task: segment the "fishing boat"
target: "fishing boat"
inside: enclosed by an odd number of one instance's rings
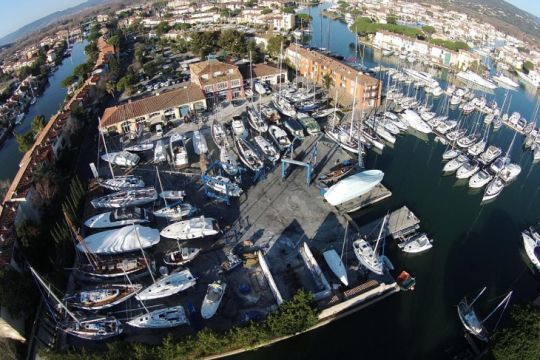
[[[111,211],[95,215],[87,219],[84,223],[85,226],[92,229],[102,229],[126,226],[136,224],[145,224],[150,222],[150,217],[148,213],[145,209],[137,208],[118,208]]]
[[[383,220],[377,239],[376,243],[373,248],[366,239],[359,239],[353,242],[353,246],[354,252],[357,258],[362,265],[371,271],[378,275],[382,275],[384,270],[384,262],[381,256],[377,253],[379,245],[381,241],[384,237],[385,227],[388,219],[388,215],[386,215]]]
[[[138,284],[130,284],[126,285],[122,284],[112,284],[108,285],[104,285],[96,288],[81,290],[70,296],[64,298],[64,301],[67,305],[85,310],[92,311],[107,309],[117,305],[127,300],[137,294],[142,289],[142,285]]]
[[[459,318],[466,330],[481,341],[487,342],[489,339],[489,335],[485,323],[501,306],[507,307],[512,294],[511,290],[486,318],[480,319],[474,308],[475,303],[485,291],[487,287],[484,287],[473,300],[470,304],[465,296],[458,304],[457,309]]]
[[[329,172],[320,176],[319,176],[318,180],[326,186],[333,184],[350,174],[356,167],[355,163],[351,160],[345,160],[336,165],[329,169]]]
[[[422,133],[431,133],[432,131],[431,127],[421,119],[419,115],[413,110],[408,109],[400,114],[400,119],[410,127]]]
[[[258,135],[253,138],[253,140],[262,153],[270,162],[274,163],[279,160],[280,156],[280,152],[267,140],[262,136]]]
[[[248,132],[244,124],[243,118],[240,116],[234,116],[232,122],[231,121],[231,126],[233,133],[233,135],[237,138],[247,139],[248,135]]]
[[[152,187],[133,190],[124,190],[113,193],[91,200],[91,203],[94,208],[116,208],[137,206],[144,205],[157,200],[157,191]]]
[[[339,181],[333,185],[324,193],[324,197],[329,204],[333,206],[337,206],[357,198],[370,191],[381,182],[384,176],[383,172],[379,170],[368,170],[357,173]]]
[[[493,199],[497,197],[502,191],[505,185],[504,181],[498,176],[494,176],[496,177],[487,185],[482,201],[485,201]]]
[[[211,132],[212,138],[217,147],[221,149],[227,146],[227,137],[224,126],[220,123],[216,121],[212,121],[211,128]]]
[[[83,242],[76,245],[77,250],[84,253],[101,254],[110,254],[108,255],[123,253],[151,247],[159,243],[160,239],[158,230],[138,225],[130,225],[117,229],[104,231],[85,237]]]
[[[186,195],[186,192],[182,190],[165,190],[159,193],[159,197],[165,200],[170,200],[174,201],[183,200]]]
[[[154,148],[154,144],[152,142],[148,142],[146,143],[142,143],[129,146],[123,149],[126,151],[133,152],[142,152],[151,150]]]
[[[201,315],[203,319],[209,319],[214,316],[218,309],[221,302],[226,289],[226,283],[219,281],[208,284],[207,292],[201,306]]]
[[[199,211],[197,208],[188,203],[182,202],[175,202],[177,203],[167,205],[159,209],[153,211],[153,215],[158,218],[162,218],[171,221],[177,221],[185,218],[195,214]]]
[[[276,125],[271,125],[270,124],[268,133],[269,132],[270,136],[280,151],[283,151],[289,148],[291,144],[291,142],[285,131],[280,127]]]
[[[116,176],[112,178],[106,179],[98,179],[97,182],[100,186],[112,191],[116,191],[145,188],[145,184],[143,180],[140,176],[127,175],[125,176]]]
[[[162,237],[180,240],[185,240],[194,239],[212,236],[218,234],[220,230],[216,220],[212,218],[207,218],[203,216],[174,223],[164,228],[160,233]]]
[[[264,133],[264,132],[268,131],[268,124],[263,118],[260,112],[256,110],[253,106],[248,106],[247,108],[248,118],[248,122],[251,127],[256,131],[260,133]]]
[[[200,248],[184,247],[180,247],[179,249],[168,251],[164,254],[163,261],[166,265],[174,266],[178,266],[183,265],[191,261],[199,254],[201,250]]]
[[[164,162],[168,159],[167,158],[166,148],[163,142],[163,140],[158,140],[155,145],[154,152],[154,163],[158,164],[159,163]]]
[[[502,150],[494,145],[490,145],[478,158],[479,162],[483,164],[484,165],[488,165],[502,154]]]
[[[249,168],[254,171],[257,171],[263,168],[264,164],[263,160],[259,156],[257,152],[253,146],[246,140],[240,137],[237,137],[235,142],[236,148],[240,157],[240,160]]]
[[[57,297],[51,289],[50,285],[46,283],[32,267],[29,268],[41,289],[53,299],[55,306],[50,306],[46,307],[54,318],[58,319],[57,326],[61,331],[79,338],[89,340],[103,340],[122,334],[123,328],[120,321],[113,316],[89,315],[76,314],[70,311],[66,305]],[[67,320],[62,320],[62,314],[51,309],[62,309],[67,316]]]
[[[532,264],[535,266],[538,271],[540,271],[540,236],[536,230],[532,227],[523,231],[522,234],[523,244],[527,255]]]
[[[190,323],[182,306],[174,306],[172,307],[168,307],[147,312],[126,322],[128,325],[139,328],[146,328],[159,329],[170,328]]]
[[[233,182],[228,178],[220,175],[212,177],[207,177],[206,184],[208,187],[217,192],[223,194],[233,197],[238,197],[244,192],[237,183]]]
[[[169,141],[169,149],[171,157],[173,164],[176,168],[181,168],[186,166],[189,164],[188,153],[185,144],[185,137],[182,133],[175,132],[170,136]]]
[[[164,276],[156,280],[153,283],[142,290],[136,295],[136,300],[145,301],[168,297],[190,288],[196,285],[196,280],[191,273],[189,269],[184,269]]]
[[[237,156],[230,150],[226,148],[222,148],[221,150],[220,148],[220,158],[221,166],[226,173],[232,176],[237,175],[240,170],[239,166],[238,165]]]
[[[475,174],[469,179],[469,183],[468,184],[470,188],[481,188],[488,184],[493,178],[493,177],[489,172],[485,170],[481,170]]]
[[[199,130],[197,130],[193,132],[192,138],[194,150],[197,155],[199,155],[204,154],[208,152],[208,148],[205,137],[204,136]]]
[[[469,161],[469,158],[465,155],[462,154],[457,157],[451,160],[447,163],[445,165],[443,168],[443,172],[446,173],[451,173],[455,171],[459,168],[464,164]]]
[[[101,159],[114,165],[126,167],[132,167],[137,165],[141,158],[137,155],[126,151],[121,151],[119,152],[106,153],[101,155]]]
[[[456,173],[456,177],[459,179],[468,179],[480,170],[480,167],[479,162],[473,159],[465,163],[459,168],[458,169]]]
[[[432,248],[432,240],[424,233],[419,233],[421,234],[416,234],[412,236],[408,239],[397,245],[403,252],[410,253],[420,253],[428,250]]]
[[[147,270],[147,260],[143,257],[133,257],[129,258],[124,257],[120,258],[98,258],[89,263],[82,263],[77,265],[75,270],[86,278],[95,278],[100,281],[107,280],[111,280],[126,276],[127,275],[135,275]],[[155,267],[152,262],[149,267]]]

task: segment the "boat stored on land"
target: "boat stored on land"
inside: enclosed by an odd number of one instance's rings
[[[125,176],[116,176],[112,178],[106,179],[98,179],[97,182],[100,186],[113,191],[117,191],[144,188],[145,184],[143,180],[140,176],[127,175]]]
[[[146,313],[127,321],[128,325],[139,328],[146,328],[159,329],[170,328],[190,323],[182,306],[174,306],[161,309],[150,311]]]
[[[118,227],[136,224],[145,224],[150,222],[150,218],[148,213],[145,209],[137,208],[120,208],[112,211],[95,215],[86,220],[84,224],[86,227],[94,229],[101,229]]]
[[[137,300],[144,301],[167,297],[188,289],[196,285],[196,280],[191,273],[189,269],[184,269],[164,276],[158,279],[153,283],[139,292],[136,296]]]
[[[152,187],[140,189],[119,191],[91,200],[91,203],[94,208],[118,208],[136,206],[144,205],[157,200],[157,191]]]
[[[161,232],[161,236],[168,238],[180,240],[184,240],[200,238],[211,236],[218,234],[220,230],[216,220],[212,218],[207,218],[203,216],[174,223],[164,228]]]
[[[208,285],[208,287],[206,295],[201,306],[201,315],[203,319],[209,319],[214,316],[217,311],[221,302],[226,289],[226,284],[221,282],[222,281],[218,281]]]
[[[536,268],[540,272],[540,234],[532,227],[522,232],[522,237],[525,250],[528,257],[531,262]]]
[[[370,191],[381,182],[384,176],[383,172],[379,170],[368,170],[350,176],[337,182],[336,184],[332,186],[324,193],[324,197],[330,205],[335,206],[342,204],[350,200],[357,198]]]
[[[84,253],[101,254],[116,254],[134,251],[155,246],[160,240],[159,231],[151,228],[138,225],[130,225],[119,229],[103,231],[86,237],[82,243],[76,245],[77,250]]]
[[[85,310],[94,311],[106,309],[117,305],[129,299],[142,289],[142,285],[138,284],[113,284],[109,285],[104,285],[96,288],[81,290],[68,297],[64,298],[65,304]]]
[[[179,248],[179,249],[166,252],[163,258],[164,264],[172,266],[178,266],[183,265],[191,261],[200,253],[201,249],[200,248],[184,247]]]
[[[101,155],[101,159],[112,164],[125,167],[132,167],[137,165],[141,158],[137,155],[126,151],[121,151],[117,152],[108,153]]]

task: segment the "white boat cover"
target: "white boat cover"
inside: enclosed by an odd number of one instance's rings
[[[115,254],[138,250],[150,247],[160,242],[160,235],[158,230],[147,227],[137,225],[133,226],[129,225],[119,229],[104,231],[89,236],[84,239],[84,244],[78,244],[77,249],[82,252],[91,252],[95,254]]]
[[[381,182],[384,176],[383,172],[379,170],[368,170],[350,176],[338,182],[329,188],[324,195],[324,197],[331,206],[336,206],[358,197],[368,192]]]

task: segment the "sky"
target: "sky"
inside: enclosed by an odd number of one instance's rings
[[[504,0],[518,7],[519,8],[529,12],[534,15],[538,17],[540,17],[540,1],[536,0]]]
[[[84,0],[0,0],[0,38],[35,20],[39,19],[56,11],[62,10],[84,2]]]

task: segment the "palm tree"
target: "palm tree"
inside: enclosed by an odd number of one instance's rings
[[[52,166],[45,162],[37,165],[33,172],[32,176],[32,180],[37,193],[39,197],[43,202],[47,202],[53,199],[53,198],[60,190],[60,185],[62,178],[58,171],[56,167]]]

